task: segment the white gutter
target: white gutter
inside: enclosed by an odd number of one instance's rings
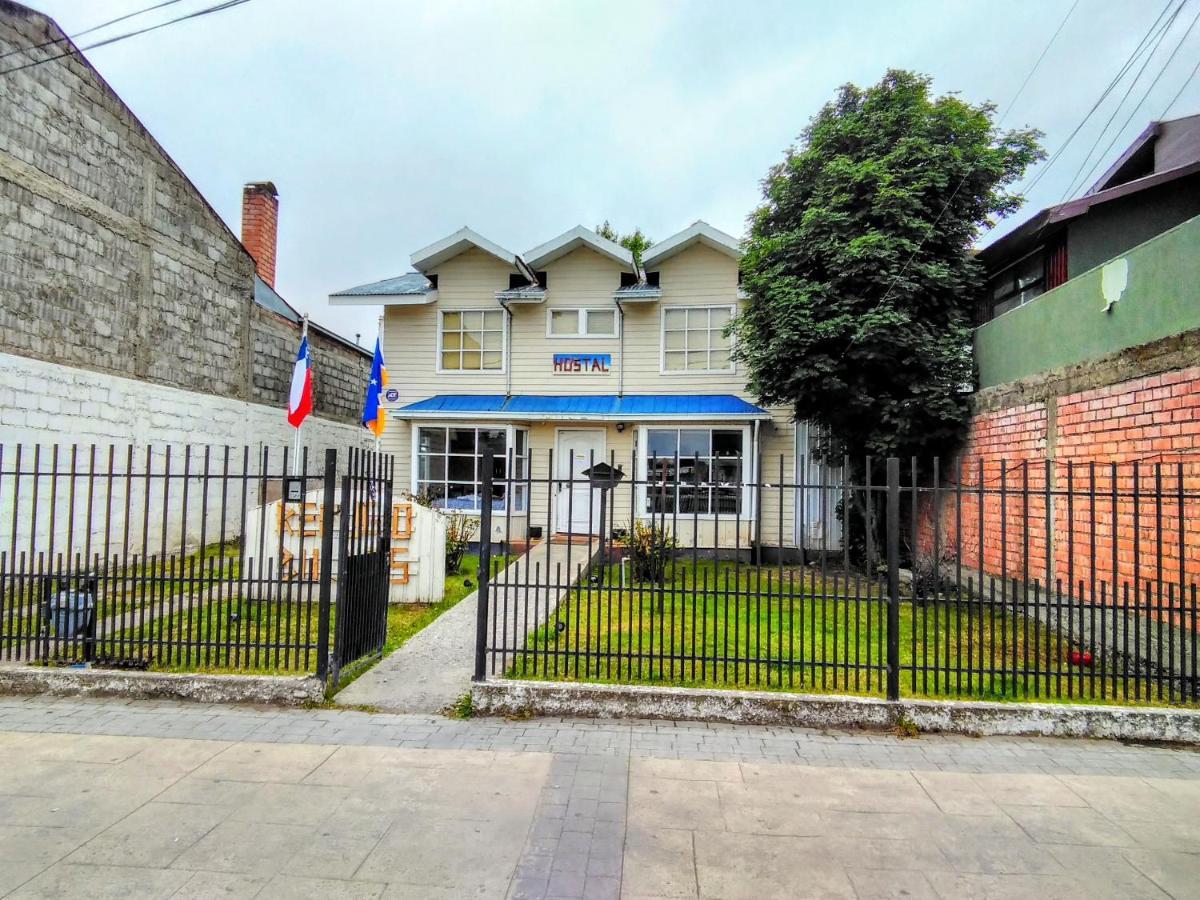
[[[618,313],[618,387],[617,395],[619,398],[623,397],[623,373],[624,351],[624,322],[625,314],[621,299],[614,298],[615,303]]]

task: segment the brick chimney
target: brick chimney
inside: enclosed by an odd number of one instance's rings
[[[242,213],[242,242],[255,261],[259,277],[273,288],[275,283],[278,212],[278,195],[274,184],[268,181],[249,183],[244,186]]]

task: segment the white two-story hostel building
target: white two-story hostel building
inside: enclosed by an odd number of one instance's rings
[[[498,483],[492,493],[493,538],[596,532],[599,527],[599,508],[580,474],[594,461],[608,460],[645,483],[676,482],[670,490],[625,486],[614,492],[612,526],[626,529],[634,517],[675,519],[680,543],[713,547],[830,548],[836,541],[832,493],[821,510],[820,491],[780,491],[779,482],[833,483],[834,477],[810,462],[808,427],[793,422],[787,410],[760,408],[750,399],[725,329],[739,308],[739,241],[700,221],[646,250],[639,267],[627,249],[578,226],[522,254],[513,253],[466,227],[412,254],[410,273],[332,294],[330,303],[383,306],[383,346],[390,379],[385,398],[389,418],[382,449],[395,455],[400,489],[427,496],[445,509],[477,514],[482,507],[480,461],[490,445],[498,479],[511,463],[516,479],[532,478],[531,489]],[[582,482],[571,488],[547,482],[572,475]],[[821,513],[830,524],[823,541],[820,532]],[[758,480],[774,489],[755,490]]]

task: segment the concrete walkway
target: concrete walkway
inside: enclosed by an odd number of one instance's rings
[[[1189,750],[1048,739],[897,738],[889,735],[660,722],[457,720],[336,710],[268,710],[185,704],[0,697],[0,896],[19,898],[630,898],[955,898],[990,897],[1185,898],[1200,895],[1200,754]]]
[[[474,664],[477,606],[477,593],[473,593],[447,611],[392,654],[335,696],[335,702],[344,706],[370,706],[387,712],[412,713],[437,713],[462,697],[470,688]],[[493,587],[492,609],[500,611],[491,631],[507,647],[518,647],[530,631],[546,621],[557,605],[566,585],[587,565],[597,546],[546,543],[538,544],[499,574]],[[506,667],[506,660],[496,653],[490,661],[497,673]],[[545,586],[549,572],[549,586],[524,588],[535,580]]]

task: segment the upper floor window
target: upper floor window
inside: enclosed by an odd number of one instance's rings
[[[728,372],[733,370],[730,354],[730,340],[724,333],[735,309],[731,306],[713,306],[709,307],[669,307],[662,311],[662,371],[667,372]]]
[[[552,309],[548,310],[548,337],[581,337],[600,338],[616,336],[617,320],[615,308]]]
[[[505,335],[503,311],[498,309],[481,310],[441,311],[439,321],[439,371],[447,372],[456,371],[502,371],[504,367]]]

